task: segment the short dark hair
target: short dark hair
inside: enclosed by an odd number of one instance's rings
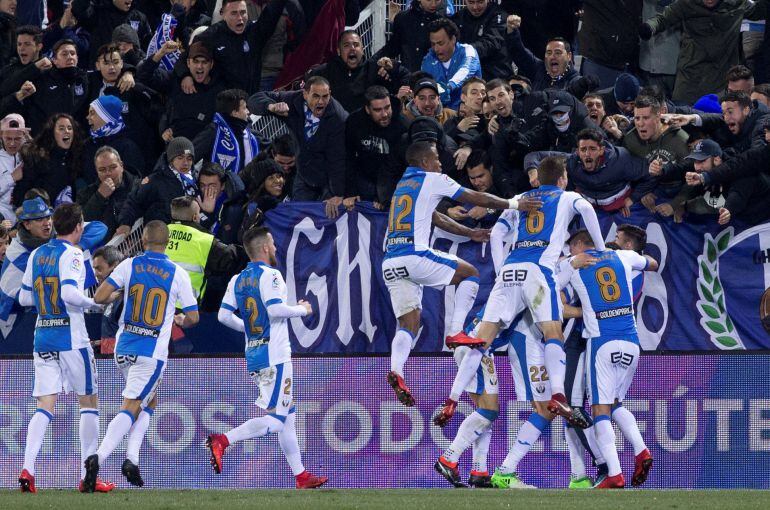
[[[657,84],[650,84],[643,87],[639,90],[638,96],[646,96],[651,97],[657,100],[662,106],[666,101],[666,97],[665,92],[662,87]]]
[[[365,97],[366,105],[369,106],[372,101],[378,100],[385,99],[390,97],[388,90],[384,87],[379,85],[374,85],[367,88],[364,97]]]
[[[491,158],[487,152],[483,150],[473,150],[469,156],[466,162],[465,168],[466,170],[482,165],[487,169],[491,171],[492,167],[492,162]]]
[[[508,82],[508,81],[499,78],[495,78],[487,82],[485,86],[487,93],[497,88],[502,87],[509,93],[513,90]]]
[[[586,245],[591,247],[595,246],[593,239],[588,230],[583,228],[572,233],[568,239],[567,244],[571,244],[572,242],[579,241]]]
[[[343,39],[346,35],[350,35],[352,34],[358,36],[360,40],[361,39],[361,35],[354,29],[347,29],[342,32],[338,38],[337,47],[341,47]]]
[[[554,42],[558,42],[563,43],[564,47],[567,52],[571,52],[571,44],[565,38],[561,37],[555,37],[548,39],[546,43],[546,48],[549,43]]]
[[[43,39],[43,35],[42,31],[39,26],[31,25],[21,25],[16,30],[16,37],[23,35],[27,35],[33,37],[35,44],[41,44]]]
[[[330,88],[330,82],[324,77],[316,75],[317,76],[312,76],[305,81],[303,86],[303,90],[307,92],[314,85],[320,84],[321,85],[325,85]]]
[[[599,99],[604,107],[605,103],[604,99],[601,94],[593,93],[588,93],[583,96],[582,101],[584,104],[586,100],[591,99]]]
[[[115,246],[110,245],[106,245],[97,249],[92,255],[92,259],[99,257],[103,258],[108,265],[112,267],[120,263],[124,258],[123,253]]]
[[[735,65],[728,70],[726,76],[728,82],[731,82],[741,80],[749,80],[754,78],[753,72],[747,67],[743,65]]]
[[[270,146],[270,152],[274,155],[281,155],[289,157],[295,157],[299,151],[299,146],[294,136],[290,133],[285,133],[280,135],[273,140]]]
[[[194,197],[187,195],[178,197],[171,200],[170,211],[172,219],[179,221],[193,221],[190,212],[193,204],[196,201]]]
[[[505,80],[509,82],[513,80],[519,81],[523,81],[524,82],[531,87],[532,82],[529,78],[523,75],[517,74],[513,74]]]
[[[114,43],[108,43],[101,46],[97,51],[97,55],[96,59],[97,61],[101,59],[106,55],[110,55],[114,53],[118,53],[118,55],[121,55],[118,45]]]
[[[638,226],[629,224],[622,224],[617,227],[617,232],[622,232],[633,239],[635,246],[634,251],[642,253],[646,247],[647,237],[646,230]]]
[[[543,159],[538,167],[537,172],[538,179],[541,185],[556,185],[561,177],[565,175],[566,169],[563,158],[550,156]]]
[[[61,39],[54,44],[52,48],[52,53],[53,57],[56,57],[56,55],[61,47],[66,45],[70,45],[76,48],[77,50],[77,44],[71,39],[70,39],[64,38],[66,39]]]
[[[593,128],[585,128],[578,132],[577,137],[578,144],[582,140],[590,140],[595,142],[600,145],[602,145],[605,139],[604,135],[599,129]]]
[[[755,85],[752,89],[752,93],[757,93],[765,96],[769,98],[770,98],[770,84],[764,83],[765,84],[761,84]]]
[[[449,38],[458,37],[459,33],[459,29],[455,23],[447,18],[443,17],[439,17],[430,23],[428,29],[428,33],[435,33],[441,30],[445,30]]]
[[[475,83],[481,84],[482,85],[486,85],[486,81],[481,78],[473,76],[466,80],[466,81],[462,86],[461,90],[463,94],[467,93],[467,90],[469,86]]]
[[[730,91],[732,92],[727,92],[722,95],[719,100],[720,104],[726,102],[737,102],[741,108],[750,107],[752,103],[749,95],[742,91]]]
[[[65,203],[58,206],[53,213],[53,226],[58,236],[59,235],[68,235],[74,232],[77,226],[83,222],[83,218],[82,209],[80,205],[76,203]]]
[[[230,3],[234,3],[242,1],[246,1],[244,0],[222,0],[221,7],[221,9],[224,9],[226,5]],[[247,1],[246,3],[248,3]]]
[[[639,95],[634,101],[634,108],[650,108],[652,113],[655,114],[659,113],[661,109],[661,103],[655,98],[651,96],[645,96]]]
[[[199,180],[201,176],[217,176],[220,182],[224,182],[226,177],[225,171],[222,166],[217,163],[213,162],[204,162],[200,170],[198,178]]]
[[[245,250],[250,257],[255,255],[255,244],[262,239],[266,239],[270,232],[268,228],[262,226],[258,226],[247,229],[243,236],[242,243]]]
[[[409,165],[414,166],[419,166],[426,157],[431,154],[434,148],[434,144],[427,141],[419,141],[413,143],[407,148],[405,156]]]
[[[218,93],[216,97],[216,103],[215,107],[217,112],[223,115],[230,115],[233,111],[237,111],[240,107],[240,100],[247,101],[248,97],[246,92],[240,89],[227,89]]]

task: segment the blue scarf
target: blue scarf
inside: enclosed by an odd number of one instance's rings
[[[121,115],[116,122],[108,122],[103,126],[94,131],[95,130],[90,130],[91,137],[95,139],[110,136],[116,134],[120,132],[126,127]]]
[[[170,14],[163,14],[161,18],[161,22],[149,44],[146,54],[151,56],[161,49],[164,43],[173,40],[175,29],[178,23],[177,19]],[[168,71],[174,70],[173,69],[180,56],[180,52],[178,50],[163,56],[158,66]]]
[[[236,134],[219,113],[215,113],[213,120],[217,127],[216,137],[212,154],[211,161],[219,164],[225,169],[235,173],[239,172],[241,168],[259,154],[259,145],[257,139],[248,127],[244,130],[243,138],[244,148],[247,153],[242,165],[242,157],[240,147],[236,138]]]

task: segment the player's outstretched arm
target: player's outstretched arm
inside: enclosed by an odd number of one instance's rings
[[[577,211],[581,216],[586,227],[593,240],[596,250],[603,251],[606,249],[596,213],[592,205],[584,199],[581,198],[575,201],[574,206]]]
[[[234,311],[230,309],[230,306],[223,303],[218,312],[218,321],[224,325],[230,328],[240,332],[244,332],[245,328],[243,320],[239,317],[235,315]]]
[[[282,302],[270,304],[267,308],[268,314],[270,318],[285,319],[310,315],[312,312],[312,308],[310,304],[303,300],[300,300],[296,306],[288,305]]]
[[[191,327],[195,325],[199,322],[199,312],[196,310],[189,310],[182,313],[176,314],[174,317],[175,324],[181,328],[187,328]]]
[[[473,229],[458,223],[449,217],[434,210],[432,217],[432,223],[437,227],[445,231],[453,234],[467,237],[478,242],[486,242],[489,238],[489,229]]]
[[[94,302],[98,304],[107,304],[115,300],[119,294],[114,294],[114,290],[118,290],[110,283],[109,278],[101,283],[97,289],[93,299]]]
[[[94,305],[95,301],[80,291],[75,285],[69,284],[64,284],[61,288],[61,298],[67,305],[85,308],[91,307]]]
[[[461,194],[455,199],[462,203],[469,203],[478,206],[494,209],[503,210],[507,209],[530,210],[536,210],[542,206],[542,201],[529,197],[519,196],[509,199],[503,199],[494,195],[465,188]]]

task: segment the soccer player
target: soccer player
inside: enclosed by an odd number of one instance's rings
[[[82,462],[95,451],[99,438],[99,420],[96,366],[82,311],[94,305],[94,301],[82,292],[85,276],[82,250],[76,247],[82,235],[84,227],[81,207],[75,204],[63,204],[53,213],[53,225],[58,237],[32,251],[23,275],[19,301],[22,306],[35,306],[38,314],[34,336],[34,382],[33,395],[37,400],[37,408],[28,426],[23,469],[19,477],[21,491],[35,493],[35,461],[43,442],[47,426],[53,419],[57,396],[63,390],[77,392],[80,408],[79,436]],[[95,479],[91,489],[107,493],[115,488],[115,484]],[[85,470],[82,469],[79,490],[83,493]],[[46,217],[51,215],[48,209]]]
[[[276,249],[273,238],[267,229],[262,227],[249,229],[243,236],[243,245],[251,261],[242,272],[231,279],[218,314],[219,321],[231,328],[245,333],[245,354],[248,372],[259,389],[259,398],[255,403],[267,412],[265,416],[251,419],[224,434],[211,434],[206,442],[211,452],[211,465],[216,473],[222,473],[222,457],[227,447],[236,442],[277,432],[280,445],[294,475],[297,489],[317,488],[327,482],[327,477],[313,475],[303,467],[296,431],[296,409],[293,396],[293,373],[288,328],[288,318],[309,316],[312,312],[311,305],[301,299],[297,305],[287,305],[287,287],[281,274],[276,268]],[[239,310],[244,320],[233,314]]]
[[[94,300],[102,304],[110,303],[122,294],[124,309],[120,321],[115,352],[115,360],[126,381],[121,410],[110,423],[98,450],[85,461],[86,475],[84,482],[86,492],[93,492],[95,481],[101,465],[137,423],[137,419],[154,399],[165,370],[172,323],[184,328],[194,326],[199,320],[197,304],[187,272],[169,260],[165,254],[169,233],[167,225],[158,219],[146,224],[142,236],[144,254],[123,260],[97,289]],[[140,485],[141,477],[135,464],[127,457],[122,466],[122,473],[132,485]],[[181,303],[183,313],[175,314],[176,302]],[[139,444],[144,434],[142,429]]]
[[[634,316],[632,279],[634,270],[641,271],[657,268],[657,261],[629,250],[608,251],[596,250],[591,244],[592,240],[586,240],[589,249],[584,252],[588,257],[582,267],[571,262],[559,276],[560,285],[568,280],[581,300],[584,326],[588,340],[587,376],[597,445],[608,466],[608,476],[597,484],[595,488],[621,488],[625,486],[616,448],[614,431],[610,422],[613,406],[621,404],[631,384],[639,359],[639,343]],[[635,468],[634,485],[639,485],[646,480],[652,461],[651,457]],[[630,437],[622,424],[617,422],[625,436]],[[634,419],[635,433],[640,435]],[[581,268],[576,271],[569,270],[574,266]]]
[[[574,426],[585,428],[588,423],[583,413],[575,412],[568,404],[564,395],[565,353],[563,348],[562,315],[563,305],[555,283],[554,270],[568,233],[567,227],[577,213],[581,216],[597,246],[605,248],[597,218],[592,206],[577,193],[564,191],[567,185],[567,175],[563,160],[552,157],[544,158],[538,169],[539,188],[516,196],[521,200],[533,198],[543,202],[541,209],[519,212],[510,227],[515,233],[515,243],[497,277],[495,285],[488,299],[484,318],[475,334],[488,347],[502,329],[508,328],[522,311],[528,309],[546,339],[544,350],[544,366],[551,383],[552,396],[547,406],[548,410],[565,418]],[[473,376],[478,360],[482,355],[481,349],[474,349],[464,358],[442,411],[442,419],[448,421],[454,413],[457,404],[458,388],[464,388]]]
[[[473,305],[478,288],[479,274],[476,268],[452,255],[431,249],[429,243],[431,223],[449,232],[468,237],[476,241],[487,241],[488,231],[471,229],[458,224],[446,216],[434,210],[442,198],[446,197],[478,206],[496,209],[520,208],[535,209],[540,205],[539,200],[530,197],[506,200],[484,193],[466,189],[441,172],[441,165],[435,145],[430,142],[416,142],[407,149],[406,156],[409,166],[398,183],[392,199],[386,245],[386,252],[382,265],[383,277],[388,288],[394,312],[398,320],[398,329],[392,342],[391,369],[386,379],[393,388],[399,401],[406,406],[414,406],[414,399],[404,380],[404,366],[420,327],[420,311],[423,285],[441,289],[448,285],[457,285],[455,304],[449,328],[453,334],[446,338],[446,345],[452,348],[461,345],[480,345],[481,341],[468,337],[462,330],[467,315]]]
[[[638,486],[643,484],[653,463],[653,459],[642,437],[635,418],[631,412],[622,406],[622,401],[612,406],[611,418],[617,423],[623,434],[631,443],[635,454],[635,470],[631,485]],[[565,346],[567,353],[567,375],[568,389],[572,390],[571,401],[572,405],[582,407],[584,395],[584,359],[587,340],[583,336],[583,321],[575,321],[575,333],[569,336]],[[632,251],[642,255],[646,245],[646,232],[638,226],[625,224],[618,226],[616,238],[608,247]],[[590,446],[588,450],[595,460],[599,468],[596,482],[601,482],[606,475],[607,468],[600,450],[596,447],[594,430],[585,429],[585,440]],[[579,230],[570,237],[569,243],[571,255],[576,256],[594,248],[591,239],[586,230]],[[583,439],[573,434],[577,431],[566,429],[566,438],[569,446],[573,471],[578,461],[582,463],[582,452],[579,446]],[[634,269],[631,273],[631,286],[634,305],[641,297],[644,281],[644,271]],[[656,271],[659,267],[654,259],[645,271]]]

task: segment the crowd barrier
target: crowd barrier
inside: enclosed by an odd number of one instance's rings
[[[306,468],[330,476],[328,487],[365,488],[447,487],[447,483],[432,470],[436,457],[446,448],[471,405],[465,396],[453,421],[443,430],[431,423],[450,387],[456,364],[449,356],[412,357],[406,364],[406,375],[418,404],[408,409],[397,402],[385,380],[390,360],[384,357],[306,357],[293,360],[298,437]],[[770,488],[770,355],[717,354],[698,356],[644,355],[624,406],[633,411],[655,462],[645,488]],[[208,434],[223,432],[260,413],[253,404],[258,392],[249,380],[242,358],[186,358],[170,360],[159,391],[159,403],[140,454],[140,465],[147,488],[292,488],[293,479],[274,435],[247,441],[227,450],[223,475],[213,475],[203,443]],[[0,360],[0,487],[14,488],[22,464],[26,426],[35,408],[30,396],[32,385],[32,360]],[[71,395],[61,399],[37,461],[37,488],[75,487],[79,476],[78,420],[75,398]],[[544,488],[566,487],[569,481],[569,459],[560,418],[550,425],[518,468],[525,482]],[[503,355],[495,360],[500,383],[501,414],[494,424],[489,459],[490,470],[501,463],[529,411],[527,403],[515,402],[508,359]],[[112,360],[98,360],[101,433],[119,409],[123,380]],[[124,457],[124,442],[103,465],[100,476],[128,487],[119,470]],[[621,465],[627,474],[633,469],[633,452],[629,443],[618,435]],[[466,479],[471,463],[470,450],[461,458],[460,469]]]

